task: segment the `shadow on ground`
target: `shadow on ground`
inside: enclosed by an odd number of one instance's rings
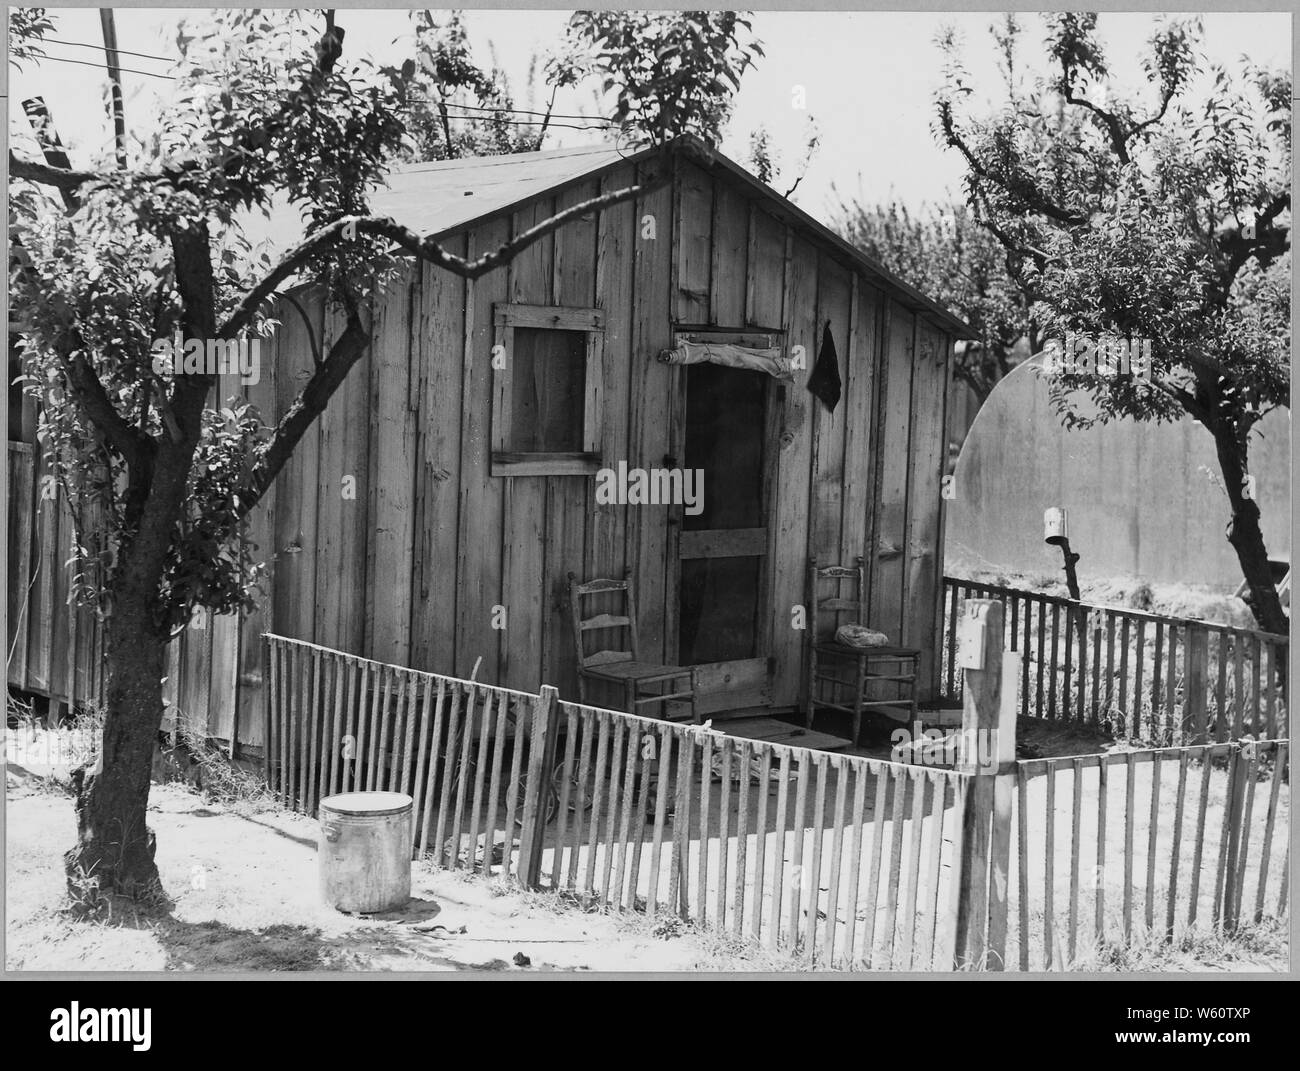
[[[282,972],[403,969],[465,971],[506,970],[513,965],[499,958],[469,963],[445,953],[439,944],[457,931],[435,922],[443,908],[437,901],[415,897],[404,908],[354,917],[386,925],[359,927],[342,934],[326,935],[317,927],[280,923],[254,930],[234,927],[215,920],[191,922],[176,917],[169,908],[147,910],[129,902],[115,905],[112,915],[97,920],[104,926],[147,931],[157,940],[166,956],[166,970],[208,972],[228,970]]]

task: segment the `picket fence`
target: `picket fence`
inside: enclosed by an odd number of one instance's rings
[[[782,950],[809,966],[909,970],[1060,968],[1098,944],[1125,940],[1160,917],[1170,936],[1190,926],[1225,926],[1286,909],[1285,869],[1269,866],[1274,844],[1287,841],[1286,743],[1214,745],[1067,759],[1022,761],[992,770],[955,770],[795,748],[563,701],[550,686],[533,694],[380,663],[308,643],[267,635],[266,780],[287,807],[315,815],[322,797],[342,791],[403,790],[415,800],[413,854],[432,863],[570,896],[586,907],[685,919],[722,937]],[[976,787],[983,778],[1013,788],[1015,819]],[[1135,771],[1150,766],[1156,801],[1138,808]],[[1124,803],[1110,801],[1108,770],[1125,765]],[[1013,825],[1018,834],[1015,875],[997,859],[1000,844],[1009,856]],[[1134,876],[1135,843],[1145,837],[1147,864]],[[1097,902],[1091,928],[1079,912],[1088,894]],[[1171,829],[1160,800],[1174,800],[1177,818]],[[1072,796],[1074,808],[1057,816],[1056,803]],[[1210,849],[1205,830],[1222,831]],[[1175,769],[1178,789],[1163,787]],[[1056,837],[1064,820],[1072,834]]]
[[[962,674],[956,655],[956,627],[968,599],[996,599],[1004,604],[1005,647],[1021,652],[1020,717],[1109,726],[1116,736],[1162,745],[1223,742],[1248,736],[1277,739],[1287,735],[1288,686],[1287,679],[1288,637],[1196,620],[1161,616],[1133,609],[1092,605],[1064,598],[945,576],[944,581],[944,626],[941,685],[948,698],[961,696]]]

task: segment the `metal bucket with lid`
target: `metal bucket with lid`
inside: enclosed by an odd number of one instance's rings
[[[398,792],[354,792],[325,797],[319,807],[320,835],[318,846],[319,879],[322,901],[336,909],[349,912],[379,912],[403,906],[410,896],[413,831],[413,797]]]

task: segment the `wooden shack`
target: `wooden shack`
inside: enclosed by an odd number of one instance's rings
[[[672,182],[638,200],[587,215],[533,245],[512,263],[472,282],[416,263],[375,303],[372,353],[351,374],[252,520],[251,536],[267,554],[270,574],[259,612],[242,619],[199,619],[178,643],[170,686],[177,708],[243,749],[261,743],[261,633],[267,630],[393,663],[525,689],[548,683],[576,696],[576,660],[568,607],[568,578],[632,577],[643,659],[698,665],[703,711],[793,707],[801,700],[806,562],[865,559],[871,626],[924,651],[922,697],[935,694],[942,570],[945,409],[953,343],[969,329],[730,160],[682,140],[639,152],[601,146],[417,165],[394,173],[371,207],[467,256],[482,254],[558,211],[667,167]],[[271,419],[291,403],[312,366],[312,346],[338,329],[310,294],[301,294],[262,353],[261,379],[242,390]],[[598,471],[703,469],[703,509],[600,501]],[[745,368],[659,361],[682,338],[776,348],[795,366],[793,381]],[[843,394],[832,411],[806,387],[828,327]],[[274,212],[256,238],[282,248],[301,235],[295,211]],[[27,614],[27,650],[48,642]]]

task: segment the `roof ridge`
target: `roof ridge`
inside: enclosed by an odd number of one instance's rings
[[[389,169],[389,174],[408,174],[455,169],[462,166],[480,167],[513,163],[525,159],[556,159],[568,156],[583,155],[617,151],[619,147],[616,142],[603,142],[586,145],[506,154],[491,154],[396,165]]]

